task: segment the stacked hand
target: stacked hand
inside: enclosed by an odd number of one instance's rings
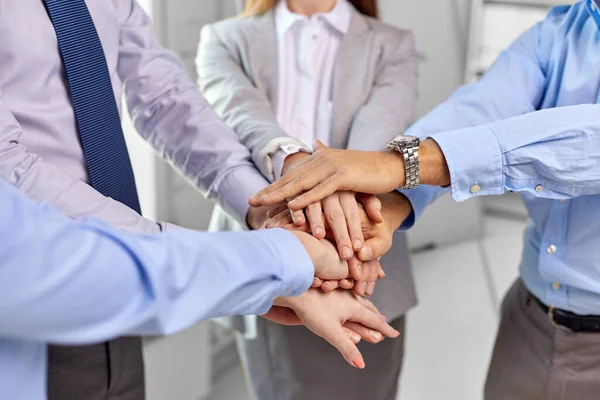
[[[287,202],[275,201],[270,202],[250,201],[256,207],[250,215],[268,215],[268,220],[256,218],[252,221],[256,225],[269,228],[282,227],[292,231],[304,245],[315,266],[314,288],[298,298],[278,299],[273,308],[265,317],[278,323],[294,325],[303,324],[316,334],[323,337],[340,351],[351,365],[362,369],[365,365],[355,344],[362,339],[374,343],[381,341],[385,337],[396,337],[400,334],[391,328],[372,303],[361,296],[373,294],[377,280],[386,276],[377,260],[391,248],[393,234],[413,210],[405,197],[396,192],[384,194],[378,197],[347,191],[333,192],[301,208],[289,209]],[[310,159],[307,154],[295,158],[295,165],[284,165],[283,178],[289,181],[288,175],[297,175],[295,171]],[[302,190],[293,195],[301,195]]]

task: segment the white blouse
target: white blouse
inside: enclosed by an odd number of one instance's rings
[[[347,0],[338,0],[331,12],[314,14],[311,18],[291,12],[285,0],[281,0],[275,9],[275,22],[278,41],[278,60],[279,64],[277,120],[284,131],[290,136],[305,144],[309,150],[317,139],[327,145],[330,141],[332,112],[332,95],[334,68],[342,39],[349,29],[351,17],[351,6]],[[301,150],[299,146],[287,144],[273,156],[273,165],[276,180],[280,177],[285,157]]]

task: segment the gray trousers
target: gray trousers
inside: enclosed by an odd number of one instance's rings
[[[376,345],[364,342],[359,343],[359,348],[363,355],[367,366],[365,370],[358,370],[348,365],[341,355],[323,339],[313,334],[304,327],[288,327],[275,324],[262,318],[258,318],[257,329],[258,337],[254,340],[245,340],[238,334],[238,346],[244,369],[254,400],[365,400],[396,400],[404,350],[404,336],[393,340],[388,339]],[[390,324],[404,334],[405,318],[401,316]]]
[[[118,339],[105,343],[87,346],[48,346],[48,382],[47,387],[49,400],[141,400],[145,399],[144,370],[141,343],[141,339],[128,337]]]
[[[519,278],[514,284],[503,301],[501,321],[485,388],[485,400],[600,400],[600,333],[574,333],[555,327],[530,294]]]

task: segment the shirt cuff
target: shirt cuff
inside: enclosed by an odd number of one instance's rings
[[[449,191],[449,189],[426,185],[422,185],[417,188],[412,190],[399,190],[397,191],[406,196],[411,204],[413,211],[409,217],[403,222],[398,231],[405,231],[411,229],[420,218],[426,207],[434,202],[438,198]]]
[[[278,179],[281,176],[281,170],[283,167],[283,160],[278,168],[275,164],[274,157],[278,155],[281,152],[287,153],[286,156],[300,151],[311,153],[311,150],[304,144],[294,139],[287,137],[282,137],[271,140],[265,147],[265,157],[260,157],[264,160],[259,166],[261,171],[271,183]]]
[[[279,180],[282,176],[282,172],[285,160],[289,155],[295,154],[299,152],[308,152],[307,147],[294,144],[289,144],[280,149],[272,158],[273,167],[275,180]]]
[[[248,166],[244,166],[233,170],[223,179],[219,187],[218,197],[219,203],[228,214],[236,219],[236,220],[244,229],[249,230],[250,228],[247,223],[247,217],[250,207],[248,203],[249,198],[270,184],[254,167]]]
[[[437,142],[445,157],[451,175],[451,189],[453,200],[460,202],[476,196],[493,195],[501,195],[504,191],[504,187],[502,151],[495,135],[489,127],[483,126],[452,131],[432,135],[431,138]]]
[[[281,285],[274,297],[289,297],[298,296],[304,293],[311,287],[314,276],[314,266],[310,257],[302,244],[291,232],[281,229],[268,229],[254,232],[262,237],[265,243],[274,253],[278,254],[281,267]]]

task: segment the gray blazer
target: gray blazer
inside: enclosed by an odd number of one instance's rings
[[[363,15],[353,9],[350,27],[341,44],[334,75],[332,129],[331,147],[370,150],[382,150],[388,141],[405,130],[413,118],[418,58],[413,35],[410,31],[395,28]],[[273,179],[271,157],[280,147],[269,148],[270,143],[286,140],[297,143],[295,139],[289,137],[276,122],[278,84],[277,42],[273,11],[256,17],[229,19],[203,28],[196,62],[202,91],[215,110],[236,132],[251,152],[254,162],[267,178]],[[388,318],[398,317],[417,304],[405,233],[396,233],[392,250],[381,259],[387,277],[378,283],[372,300]],[[215,210],[210,229],[220,230],[241,229],[220,210]]]

